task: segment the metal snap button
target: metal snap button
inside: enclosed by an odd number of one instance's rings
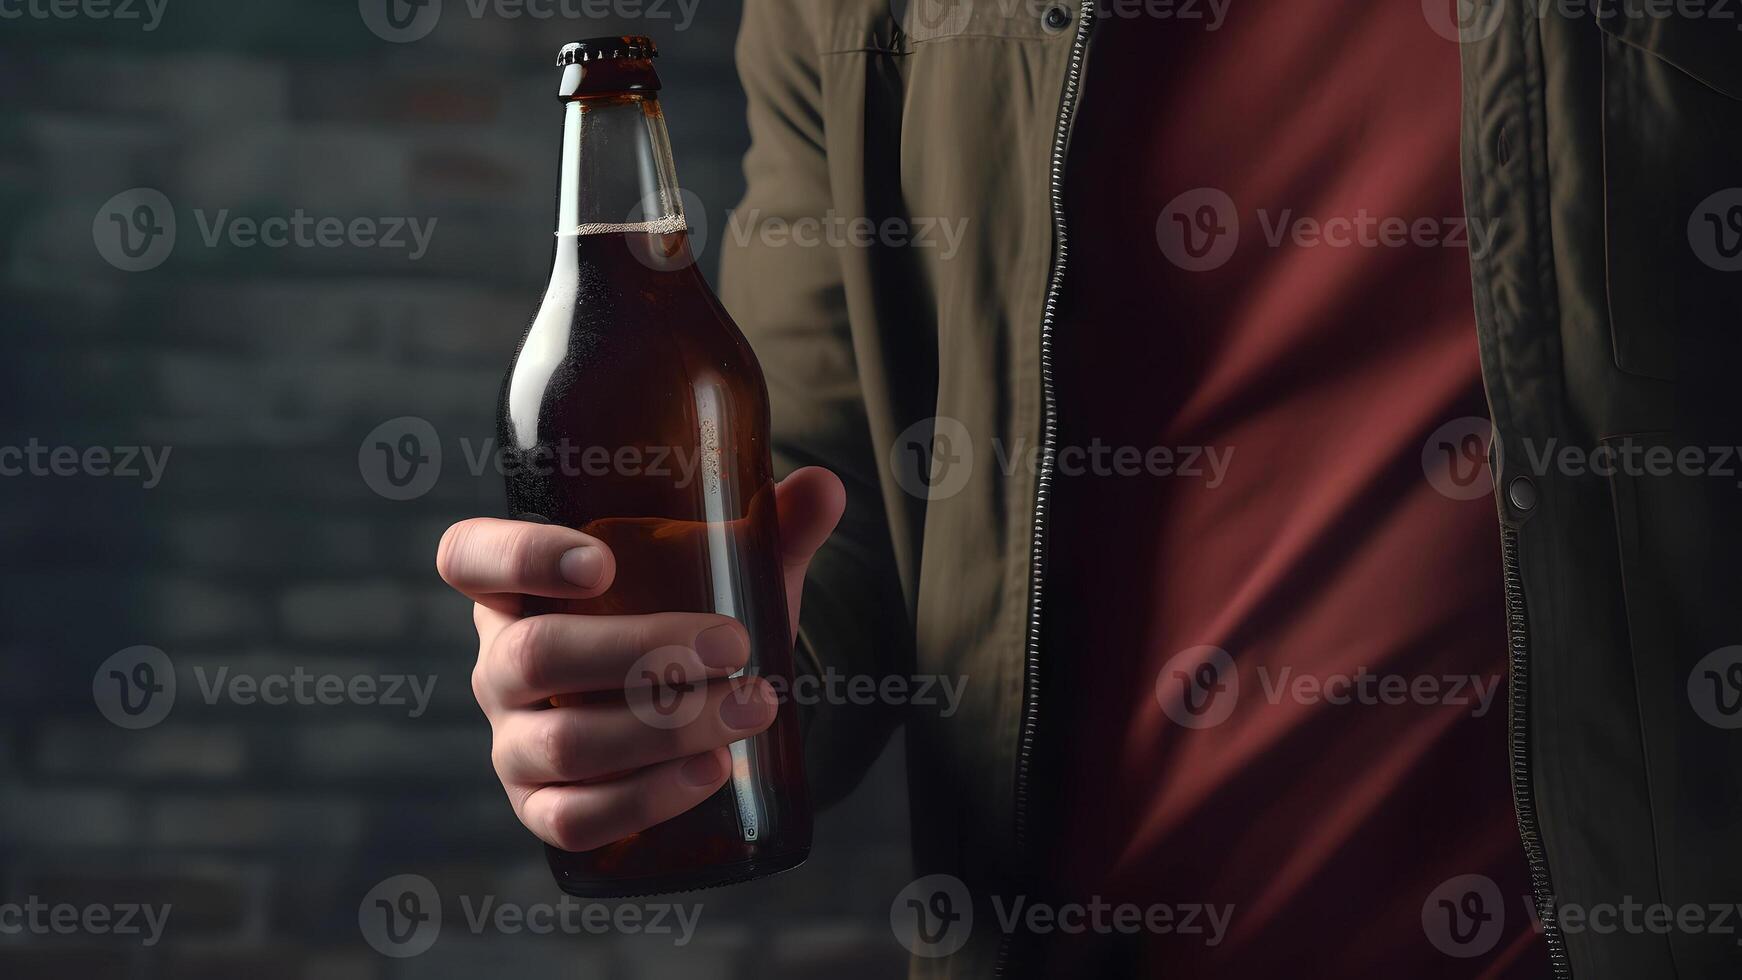
[[[1508,486],[1508,498],[1514,508],[1520,511],[1528,511],[1533,509],[1538,501],[1538,490],[1532,481],[1522,476],[1513,479]]]
[[[1061,4],[1048,9],[1044,16],[1043,23],[1048,30],[1055,32],[1062,31],[1071,24],[1071,12]]]

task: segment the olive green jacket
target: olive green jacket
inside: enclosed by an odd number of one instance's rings
[[[1742,727],[1742,628],[1742,467],[1721,448],[1737,446],[1742,331],[1742,218],[1742,165],[1742,30],[1721,16],[1618,10],[1619,0],[1566,4],[1484,0],[1461,31],[1466,211],[1492,241],[1472,258],[1480,352],[1498,439],[1497,500],[1509,610],[1511,759],[1519,825],[1557,975],[1590,980],[1737,976],[1742,947],[1715,927],[1601,930],[1582,923],[1593,911],[1633,903],[1681,909],[1742,903]],[[1002,935],[983,900],[1022,893],[1045,837],[1034,825],[1036,740],[1048,705],[1038,618],[1048,568],[1045,530],[1057,405],[1048,376],[1057,304],[1070,253],[1062,203],[1066,151],[1099,18],[1095,0],[747,0],[737,56],[749,101],[748,192],[724,235],[723,300],[755,345],[771,391],[778,465],[824,464],[847,483],[849,514],[813,567],[802,614],[801,663],[845,675],[930,674],[967,679],[961,710],[849,706],[816,715],[809,733],[813,784],[824,799],[845,793],[899,725],[906,725],[917,874],[949,873],[964,881],[980,913],[970,940],[951,956],[915,959],[914,975],[973,977],[1029,973],[1028,937]],[[855,244],[842,223],[860,217],[922,235],[925,222],[967,223],[958,248]],[[808,218],[846,243],[807,245],[767,229]],[[1575,466],[1560,451],[1606,445],[1635,465]],[[1009,466],[994,444],[1039,452],[1040,466]]]

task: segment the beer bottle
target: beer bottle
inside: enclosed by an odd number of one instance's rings
[[[748,671],[767,677],[777,693],[791,691],[792,658],[773,490],[766,387],[751,348],[706,283],[694,261],[662,111],[651,39],[626,35],[570,43],[558,54],[564,120],[553,268],[543,300],[504,380],[497,419],[511,511],[518,517],[561,523],[601,539],[614,551],[617,578],[604,596],[584,601],[535,600],[528,613],[632,614],[706,611],[741,621],[752,641]],[[678,891],[748,880],[798,865],[809,852],[811,820],[795,707],[783,696],[771,728],[730,746],[732,773],[720,790],[694,809],[623,840],[585,853],[546,848],[551,869],[565,892],[590,899]],[[687,722],[682,708],[703,698],[690,678],[670,675],[669,667],[626,678],[625,691],[602,696],[626,699],[645,723],[673,727]],[[589,694],[554,700],[558,706],[601,697]]]

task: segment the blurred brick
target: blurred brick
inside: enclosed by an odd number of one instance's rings
[[[50,846],[101,847],[132,845],[140,839],[137,815],[130,794],[110,789],[51,789],[13,783],[0,786],[0,837],[8,846],[38,848]]]
[[[360,838],[363,828],[363,806],[355,800],[299,794],[296,798],[256,796],[164,796],[148,802],[141,815],[143,838],[152,847],[244,848],[318,846],[349,846]]]
[[[766,945],[757,942],[751,929],[743,925],[721,920],[715,904],[705,905],[692,937],[647,935],[626,937],[621,943],[618,955],[625,964],[627,976],[638,978],[668,977],[701,980],[730,980],[763,976],[767,965]],[[702,896],[675,896],[678,902],[687,903]]]
[[[203,571],[248,572],[260,574],[309,573],[373,568],[386,554],[379,543],[377,526],[363,520],[313,519],[291,525],[268,520],[266,513],[208,512],[166,516],[162,529],[171,553],[179,565]]]
[[[497,976],[598,978],[611,978],[609,940],[592,937],[543,936],[486,934],[474,937],[459,929],[445,927],[435,946],[420,956],[392,963],[387,974],[395,980],[473,980]]]
[[[249,921],[254,890],[241,876],[216,874],[84,873],[62,873],[38,871],[20,877],[19,887],[24,894],[36,895],[47,903],[67,903],[77,906],[170,906],[162,942],[168,946],[199,936],[234,933]]]
[[[480,714],[477,724],[461,727],[433,725],[420,719],[394,722],[350,722],[304,727],[297,735],[297,768],[322,778],[372,776],[388,780],[430,780],[454,773],[457,760],[471,760],[475,768],[487,771],[491,732]]]
[[[142,731],[129,731],[112,727],[96,728],[87,723],[56,722],[33,734],[36,742],[36,770],[42,774],[60,778],[81,777],[143,782],[177,778],[220,779],[238,776],[246,763],[246,751],[240,730],[231,726],[194,728],[170,723]]]
[[[292,112],[299,118],[327,121],[390,123],[438,123],[455,124],[487,122],[497,116],[506,97],[503,78],[497,74],[456,75],[450,65],[444,72],[414,69],[395,71],[378,64],[309,65],[295,75],[291,98]]]
[[[150,626],[152,642],[169,643],[184,640],[202,640],[251,634],[257,630],[265,612],[261,604],[253,595],[209,581],[166,578],[153,581],[146,591],[146,601],[153,614]]]
[[[383,975],[385,960],[373,951],[341,951],[320,949],[305,954],[302,959],[304,966],[301,980],[379,980]]]
[[[380,581],[356,582],[300,585],[286,590],[279,599],[279,617],[287,633],[300,639],[339,640],[404,636],[411,622],[412,606],[406,588],[395,583]]]
[[[130,972],[129,964],[138,957],[133,952],[119,949],[52,948],[0,945],[0,975],[12,980],[126,980],[140,975]]]
[[[167,976],[180,980],[298,980],[305,976],[306,960],[301,951],[293,946],[275,944],[271,945],[252,945],[246,948],[223,947],[177,946],[167,950],[162,962]]]
[[[797,926],[784,930],[776,936],[769,954],[771,962],[766,976],[801,978],[827,976],[835,980],[881,980],[904,973],[908,957],[889,928],[885,917],[881,929],[870,923],[859,921]]]

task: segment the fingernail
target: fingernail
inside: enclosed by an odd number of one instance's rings
[[[711,786],[720,779],[722,771],[717,752],[710,752],[690,759],[680,767],[680,777],[685,784],[692,786]]]
[[[565,580],[576,586],[589,589],[598,585],[605,571],[605,556],[599,549],[591,546],[583,546],[569,550],[562,555],[559,561],[559,572]]]
[[[744,665],[747,661],[748,647],[740,628],[730,624],[721,624],[702,631],[694,639],[695,650],[706,667],[713,669],[736,668]]]
[[[754,683],[727,695],[721,703],[720,718],[727,727],[734,730],[745,730],[759,728],[771,721],[775,713],[775,705],[771,689],[764,683]]]

